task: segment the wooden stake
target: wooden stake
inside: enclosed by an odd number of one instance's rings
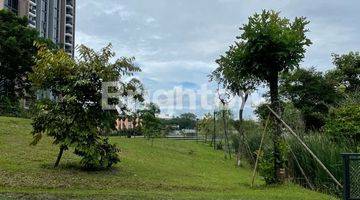
[[[253,174],[252,178],[251,187],[253,187],[254,182],[256,174],[259,158],[260,151],[261,151],[264,139],[268,124],[270,118],[270,114],[269,114],[266,121],[264,130],[262,136],[259,148],[257,153]]]
[[[333,180],[340,188],[343,188],[342,184],[337,180],[334,176],[327,168],[322,162],[312,151],[301,139],[291,128],[290,126],[286,124],[274,110],[267,105],[266,105],[270,111],[274,114],[275,117],[283,123],[283,124],[290,132],[300,143],[311,155],[318,163],[323,169]]]

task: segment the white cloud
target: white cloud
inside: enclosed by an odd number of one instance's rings
[[[311,22],[309,26],[310,30],[308,34],[314,44],[308,49],[303,65],[307,67],[314,66],[318,69],[325,70],[332,66],[330,53],[345,53],[351,50],[359,50],[360,42],[360,24],[356,22],[360,15],[357,10],[360,5],[360,1],[354,0],[343,1],[333,0],[321,0],[317,1],[305,0],[271,0],[267,1],[259,0],[219,0],[215,1],[203,0],[184,0],[178,1],[156,0],[151,1],[145,0],[130,1],[122,0],[109,0],[105,1],[88,0],[77,2],[77,21],[76,44],[83,43],[93,48],[99,49],[111,41],[118,56],[135,56],[143,71],[139,76],[147,83],[146,87],[152,90],[171,87],[184,82],[189,82],[200,85],[208,81],[207,75],[216,67],[214,61],[219,55],[224,53],[240,33],[238,27],[245,23],[250,15],[263,9],[273,9],[281,11],[281,15],[292,19],[296,16],[306,16]],[[249,100],[246,112],[251,113],[252,106],[264,101],[262,94],[265,90],[260,90],[259,94],[254,94]]]

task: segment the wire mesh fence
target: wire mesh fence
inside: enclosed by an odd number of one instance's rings
[[[342,154],[344,161],[344,199],[347,200],[360,200],[360,154]]]

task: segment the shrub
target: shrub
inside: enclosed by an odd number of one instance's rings
[[[346,104],[339,106],[341,107],[331,109],[331,111],[326,123],[325,128],[325,133],[329,135],[335,141],[340,144],[343,143],[347,144],[355,148],[360,145],[360,103],[352,103],[350,104]]]
[[[86,144],[83,146],[78,146],[76,150],[75,149],[75,154],[76,154],[82,157],[81,164],[84,169],[91,170],[99,170],[108,168],[120,161],[117,154],[119,150],[116,146],[109,143],[108,138],[98,138],[96,143],[90,145]]]

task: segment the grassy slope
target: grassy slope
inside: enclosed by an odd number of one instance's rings
[[[224,160],[222,152],[212,150],[204,144],[189,141],[155,140],[152,148],[151,142],[141,139],[110,138],[122,148],[121,154],[122,162],[118,164],[111,170],[103,172],[85,172],[78,169],[79,158],[74,155],[68,150],[64,155],[59,169],[53,169],[52,165],[57,153],[57,148],[52,145],[50,138],[45,138],[35,147],[29,146],[31,139],[30,133],[31,129],[30,120],[0,117],[0,199],[7,198],[74,198],[123,199],[187,199],[191,198],[200,199],[242,199],[246,200],[259,199],[331,199],[327,196],[319,193],[312,192],[290,184],[285,186],[269,187],[263,186],[262,181],[257,180],[258,187],[251,189],[249,185],[251,173],[249,169],[236,169],[232,160]]]

